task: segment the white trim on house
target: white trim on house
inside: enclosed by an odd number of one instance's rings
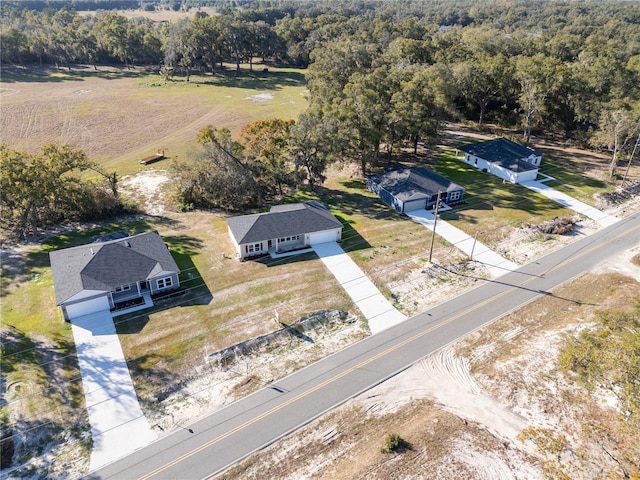
[[[294,252],[303,251],[310,246],[310,241],[318,242],[324,238],[329,238],[333,241],[341,241],[342,223],[334,217],[325,206],[318,202],[310,201],[303,203],[273,206],[269,212],[227,218],[228,231],[240,259],[244,259],[269,254],[275,255],[287,252]]]
[[[456,149],[455,157],[483,172],[489,173],[511,183],[522,183],[536,179],[541,162],[542,155],[531,148],[503,138],[496,139],[463,146]],[[460,150],[463,154],[462,159],[457,155]]]
[[[85,300],[80,302],[69,304],[65,304],[64,308],[66,312],[66,317],[70,319],[79,317],[102,311],[110,311],[110,304],[108,296],[103,295],[90,300]]]

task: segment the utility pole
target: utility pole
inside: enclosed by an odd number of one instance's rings
[[[438,210],[440,202],[441,192],[439,191],[437,195],[437,196],[434,215],[434,224],[431,242],[429,256],[428,260],[430,264],[431,263],[433,250],[436,231],[436,227],[438,215]]]

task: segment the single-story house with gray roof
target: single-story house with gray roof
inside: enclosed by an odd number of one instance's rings
[[[294,251],[322,243],[341,240],[342,228],[342,223],[334,217],[322,203],[315,201],[308,202],[273,206],[268,212],[232,217],[226,219],[231,238],[241,259],[268,254],[274,254]]]
[[[436,204],[439,192],[441,203],[450,204],[461,201],[465,192],[464,188],[430,169],[423,167],[417,167],[412,169],[404,168],[387,171],[381,174],[368,175],[367,180],[367,189],[377,195],[386,203],[402,214],[415,210],[431,208]]]
[[[114,240],[97,238],[93,243],[54,251],[49,253],[53,276],[56,304],[61,308],[64,319],[68,320],[100,311],[116,310],[117,305],[143,298],[148,305],[152,305],[151,295],[179,288],[179,270],[167,246],[156,230],[132,236],[123,237],[117,234]]]
[[[536,179],[541,162],[542,155],[533,149],[504,138],[469,144],[457,148],[464,153],[464,161],[484,172],[490,173],[512,183],[520,183]],[[458,151],[455,156],[458,157]]]

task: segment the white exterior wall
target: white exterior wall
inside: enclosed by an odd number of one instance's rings
[[[536,170],[532,170],[518,174],[517,173],[517,178],[516,183],[520,183],[528,181],[532,181],[536,179],[538,171],[537,168]]]
[[[239,245],[236,241],[234,236],[230,228],[228,226],[229,237],[231,238],[234,245],[239,256],[242,258],[242,250],[241,245]]]
[[[257,242],[249,244],[243,244],[239,245],[239,252],[240,258],[245,258],[263,254],[268,253],[268,243],[265,239],[265,241]],[[247,253],[247,249],[250,245],[254,246],[253,251]]]
[[[341,237],[340,233],[341,229],[335,229],[322,232],[317,232],[306,234],[305,239],[305,245],[311,245],[333,241],[340,241]]]
[[[465,162],[475,167],[481,171],[485,169],[491,174],[511,183],[520,183],[525,181],[534,180],[537,176],[537,169],[517,173],[505,168],[469,154],[465,154]],[[531,156],[536,158],[539,164],[541,157]]]
[[[530,155],[527,159],[528,162],[534,165],[539,167],[541,164],[541,155],[535,156],[537,155]]]

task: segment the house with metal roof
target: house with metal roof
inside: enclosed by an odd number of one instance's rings
[[[512,183],[520,183],[536,179],[541,163],[542,155],[533,149],[504,138],[496,139],[460,146],[456,151],[456,158],[458,158],[458,150],[464,153],[464,161],[469,164],[484,172],[490,173]]]
[[[268,212],[232,217],[226,219],[230,235],[240,259],[255,257],[267,254],[275,255],[287,252],[301,251],[316,244],[341,240],[342,228],[342,223],[334,217],[322,203],[315,201],[308,202],[273,206]]]
[[[137,304],[149,306],[154,305],[150,296],[179,288],[179,270],[166,244],[157,231],[130,236],[114,235],[114,240],[110,237],[98,238],[93,243],[54,251],[49,253],[53,276],[56,303],[61,309],[66,321],[100,311],[116,311],[121,307]]]
[[[465,192],[464,188],[430,169],[423,167],[418,167],[411,169],[405,168],[390,170],[380,174],[368,175],[367,180],[367,189],[376,194],[386,203],[401,213],[422,209],[427,209],[435,206],[439,193],[441,203],[450,204],[460,202]]]

